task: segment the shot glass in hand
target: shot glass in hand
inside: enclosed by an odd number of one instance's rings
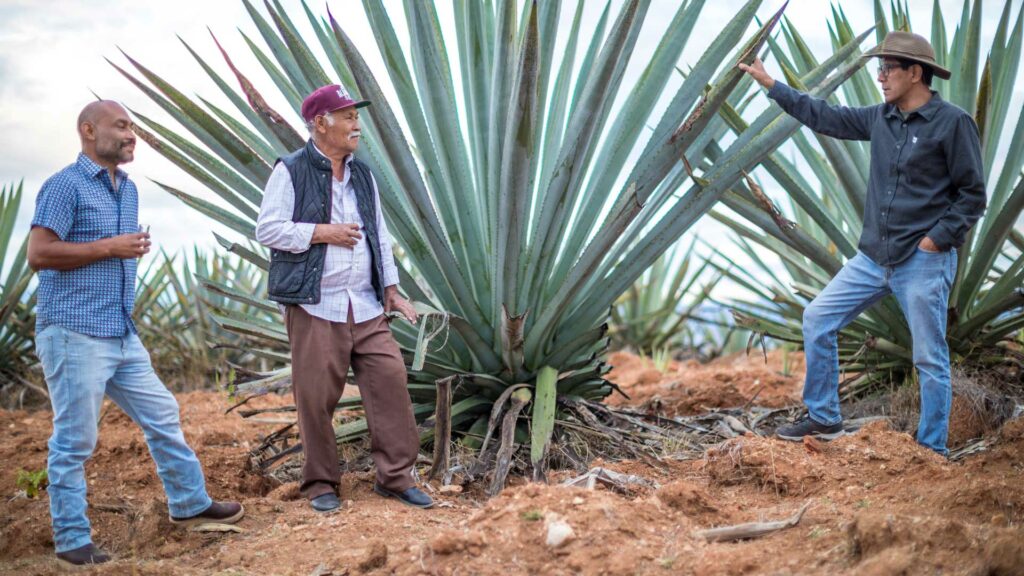
[[[140,224],[138,226],[138,233],[145,234],[147,235],[148,240],[148,236],[150,227],[148,224],[143,226],[144,225]],[[141,259],[141,255],[137,258]]]

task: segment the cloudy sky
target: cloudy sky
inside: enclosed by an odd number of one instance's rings
[[[259,37],[240,0],[185,0],[155,2],[132,0],[0,0],[0,126],[0,181],[25,180],[21,225],[26,231],[37,191],[46,177],[74,160],[79,147],[74,123],[80,108],[96,95],[120,101],[141,112],[167,122],[167,116],[105,61],[128,65],[119,48],[152,69],[187,94],[199,94],[218,102],[219,91],[186,51],[178,36],[230,77],[211,40],[209,28],[233,56],[236,64],[270,97],[274,92],[244,43],[240,31]],[[196,243],[212,245],[213,223],[158,189],[149,179],[162,181],[198,195],[209,197],[186,175],[140,142],[134,162],[126,167],[141,189],[140,221],[149,225],[156,245],[173,252]],[[827,29],[831,6],[822,0],[791,0],[787,14],[819,56],[831,53]],[[368,57],[379,78],[387,78],[360,3],[353,0],[331,0],[328,4],[339,21]],[[631,86],[677,8],[676,0],[654,0],[623,86]],[[709,0],[681,64],[694,63],[720,26],[724,25],[742,3],[737,0]],[[848,0],[841,5],[858,31],[874,24],[869,0]],[[1004,0],[983,0],[985,47],[989,45]],[[933,0],[909,0],[914,20],[921,31],[929,30]],[[939,0],[951,35],[962,6],[960,0]],[[600,0],[586,0],[584,29],[592,28],[605,4]],[[306,23],[299,0],[281,0],[301,28]],[[400,35],[404,29],[400,0],[384,0],[394,15]],[[449,2],[441,1],[440,15],[446,35],[452,38]],[[779,7],[780,2],[765,1],[759,14],[763,19]],[[567,31],[573,12],[571,4],[562,10]],[[314,2],[310,6],[318,14],[326,11],[322,3]],[[270,101],[281,112],[288,110],[280,101]],[[1022,94],[1018,94],[1012,109],[1019,110]],[[623,0],[612,0],[613,15]],[[699,230],[721,232],[703,223]],[[1013,0],[1015,14],[1022,0]]]

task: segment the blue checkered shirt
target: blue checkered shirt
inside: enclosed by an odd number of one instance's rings
[[[49,178],[43,185],[38,195],[32,225],[50,229],[64,242],[84,243],[138,231],[138,195],[136,186],[122,170],[116,171],[117,189],[113,188],[108,172],[84,154],[79,154],[77,161]],[[71,270],[40,270],[37,298],[37,333],[50,325],[58,325],[75,332],[98,337],[117,337],[136,331],[131,315],[134,306],[137,259],[108,258]]]

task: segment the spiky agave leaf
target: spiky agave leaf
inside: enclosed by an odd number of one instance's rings
[[[459,374],[452,406],[466,406],[454,428],[456,435],[487,422],[492,405],[510,385],[533,385],[542,366],[556,369],[558,398],[602,399],[613,389],[602,377],[608,310],[617,298],[746,171],[798,128],[770,112],[746,135],[709,160],[705,151],[714,133],[726,131],[716,114],[737,85],[749,84],[731,64],[759,52],[782,12],[775,14],[746,43],[742,40],[761,2],[748,0],[721,30],[679,86],[669,81],[699,19],[703,0],[682,3],[637,84],[622,85],[651,0],[626,0],[615,16],[607,8],[595,32],[581,27],[582,4],[578,2],[564,53],[554,52],[561,2],[528,2],[518,17],[516,1],[456,2],[455,30],[460,58],[455,69],[432,2],[404,1],[404,16],[414,50],[407,54],[392,23],[401,15],[386,10],[380,0],[363,1],[396,100],[391,100],[357,48],[334,17],[318,18],[303,4],[304,13],[315,34],[308,43],[280,2],[264,2],[264,12],[243,0],[267,48],[245,41],[294,111],[309,88],[335,78],[372,103],[362,118],[364,136],[360,152],[375,169],[388,226],[405,256],[399,259],[402,289],[412,298],[448,315],[445,346],[430,345],[420,370],[410,370],[410,389],[417,413],[431,413],[434,380]],[[286,153],[293,129],[282,126],[286,114],[271,110],[257,88],[232,62],[227,65],[242,88],[243,97],[227,88],[228,82],[202,60],[199,64],[229,98],[241,118],[208,111],[140,63],[128,59],[135,72],[117,69],[191,133],[190,137],[160,130],[148,118],[136,116],[158,150],[202,182],[218,181],[214,191],[227,201],[259,204],[250,188],[261,188],[274,155]],[[186,203],[252,239],[251,220],[240,210],[202,201],[186,191],[166,187]],[[237,314],[217,319],[229,330],[280,341],[284,331]],[[860,67],[836,58],[807,82],[826,95],[839,84],[825,73],[842,68],[839,78]],[[685,182],[679,158],[708,165],[705,179],[678,198],[672,193]],[[420,333],[398,321],[392,327],[411,365]],[[281,373],[269,373],[250,388],[288,385]],[[673,97],[661,117],[654,114],[656,102],[667,93]],[[630,104],[617,110],[613,103],[627,89]],[[348,426],[338,436],[346,439],[363,428]],[[259,248],[243,258],[266,261]],[[638,127],[656,125],[649,139]]]
[[[34,305],[35,291],[29,287],[34,274],[27,263],[27,238],[14,238],[14,230],[23,192],[23,184],[17,184],[5,184],[0,191],[0,387],[21,384],[31,366],[35,365],[36,359],[32,350],[35,327]],[[8,255],[14,255],[10,262],[6,262]]]
[[[694,254],[695,240],[685,248],[680,244],[660,257],[616,302],[611,312],[610,336],[613,346],[632,349],[646,354],[665,347],[674,350],[693,350],[702,344],[700,338],[704,333],[697,324],[704,320],[698,310],[708,301],[712,291],[722,277],[722,273],[714,269],[711,261]]]
[[[180,390],[210,387],[213,376],[233,366],[254,371],[267,370],[272,363],[288,362],[287,348],[224,329],[216,319],[229,314],[240,315],[253,321],[278,325],[281,320],[277,305],[260,297],[265,291],[265,275],[260,268],[231,253],[208,254],[198,248],[173,256],[161,251],[140,275],[136,292],[136,304],[133,316],[156,368],[168,385]]]

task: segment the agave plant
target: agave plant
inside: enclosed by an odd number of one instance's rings
[[[291,16],[278,1],[265,1],[265,15],[244,0],[265,48],[242,32],[243,39],[292,109],[279,113],[217,43],[241,94],[187,43],[185,47],[233,105],[233,114],[202,98],[195,102],[138,61],[125,56],[136,72],[113,65],[188,132],[188,136],[134,110],[140,137],[225,201],[216,205],[164,183],[160,187],[251,240],[262,189],[275,158],[302,145],[304,138],[285,118],[296,116],[304,93],[337,80],[374,104],[364,114],[361,153],[375,169],[388,226],[406,257],[399,262],[405,294],[435,312],[419,332],[400,322],[392,326],[410,364],[410,391],[419,419],[436,413],[441,446],[450,431],[489,439],[501,421],[502,457],[507,465],[517,426],[536,469],[542,469],[553,432],[607,438],[580,402],[603,399],[613,388],[603,379],[607,310],[749,168],[792,134],[798,125],[770,110],[752,128],[709,157],[709,144],[728,130],[716,114],[739,87],[741,94],[751,83],[731,64],[754,59],[782,11],[743,42],[761,0],[748,0],[712,40],[680,85],[670,88],[673,72],[699,21],[704,0],[681,3],[637,83],[629,87],[622,82],[651,0],[627,0],[614,18],[607,6],[593,30],[582,29],[583,2],[577,2],[570,29],[559,30],[561,2],[525,2],[521,15],[512,0],[453,3],[456,47],[447,47],[433,3],[409,0],[403,3],[411,50],[404,50],[392,22],[402,16],[385,10],[380,0],[362,2],[396,99],[387,98],[378,78],[334,16],[318,17],[301,4],[314,38],[305,42]],[[851,59],[857,44],[853,41],[801,79],[817,93],[826,95],[862,64]],[[214,315],[224,328],[286,345],[282,325],[241,315]],[[246,394],[289,385],[287,366],[236,386]],[[224,247],[265,268],[264,252],[221,238]],[[366,434],[365,421],[357,420],[337,427],[339,442]],[[267,309],[263,294],[234,292],[233,296]],[[703,176],[688,185],[689,173],[682,165],[704,167]],[[433,332],[439,332],[444,344],[422,345]],[[654,113],[663,94],[670,100],[664,112]],[[629,103],[618,110],[614,104],[620,95]],[[564,49],[555,50],[559,34],[564,34]]]
[[[150,353],[155,367],[167,384],[178,391],[213,387],[214,380],[226,380],[231,369],[256,371],[268,369],[271,362],[288,362],[287,348],[263,350],[253,338],[223,329],[210,318],[213,311],[222,316],[237,315],[269,322],[273,321],[278,309],[261,308],[225,295],[219,288],[225,287],[248,294],[258,294],[265,291],[265,275],[259,267],[233,254],[227,253],[208,254],[195,247],[189,260],[184,253],[177,257],[161,252],[139,278],[134,316],[142,339]]]
[[[1021,53],[1023,9],[1013,18],[1011,3],[1005,3],[994,37],[984,38],[981,33],[982,2],[965,0],[959,24],[950,38],[938,2],[934,7],[931,36],[938,63],[954,71],[951,80],[935,79],[933,86],[943,97],[973,114],[979,127],[987,179],[988,209],[959,252],[959,265],[949,304],[948,338],[954,362],[1006,364],[1019,375],[1024,357],[1013,337],[1024,325],[1024,236],[1014,228],[1024,206],[1024,179],[1020,178],[1024,155],[1024,116],[1019,109],[1010,110]],[[758,267],[754,271],[732,265],[727,273],[756,297],[735,302],[737,322],[755,331],[793,342],[802,341],[800,323],[804,307],[855,252],[861,226],[869,156],[867,143],[834,140],[825,136],[796,134],[793,141],[799,155],[799,164],[776,151],[761,166],[792,200],[788,217],[754,183],[745,194],[731,193],[723,201],[741,220],[720,211],[714,215],[742,237],[736,243]],[[910,372],[912,361],[910,332],[895,300],[891,296],[857,318],[840,336],[840,354],[846,368],[855,375],[842,387],[846,396],[871,389],[875,383]],[[772,41],[771,52],[779,61],[790,84],[800,87],[799,76],[818,64],[798,32],[787,23],[783,25],[784,46]],[[831,100],[855,106],[878,104],[882,98],[870,75],[862,69]],[[876,0],[877,38],[880,42],[891,26],[910,31],[911,22],[906,4],[893,4],[888,15]],[[852,36],[850,23],[840,9],[835,9],[830,30],[834,46],[844,45]],[[784,272],[778,272],[764,262],[754,245],[769,249],[781,258]],[[742,130],[745,122],[733,111],[725,110],[732,128]],[[719,259],[733,262],[720,252]]]
[[[34,304],[35,298],[34,290],[30,291],[29,286],[34,274],[27,264],[27,237],[21,240],[20,247],[15,251],[11,250],[18,240],[14,238],[14,229],[23,191],[22,183],[3,186],[0,190],[0,389],[11,386],[33,388],[45,395],[44,391],[26,378],[30,367],[37,363],[32,350],[35,326]],[[5,259],[13,251],[13,260],[8,264]]]
[[[611,311],[610,335],[613,346],[653,354],[659,350],[696,351],[703,345],[716,343],[705,339],[709,334],[704,328],[703,323],[717,321],[701,317],[702,307],[709,302],[710,294],[723,275],[711,268],[711,262],[694,254],[695,240],[685,249],[680,245],[661,256],[616,302]]]

